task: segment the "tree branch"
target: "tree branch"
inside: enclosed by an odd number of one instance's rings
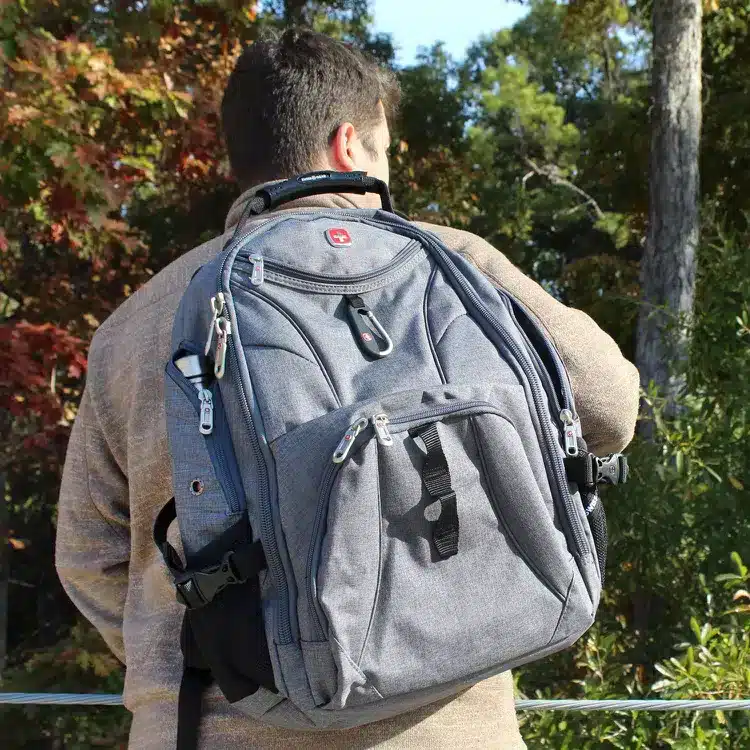
[[[566,187],[584,199],[585,203],[590,206],[598,219],[602,219],[605,215],[595,199],[579,187],[562,176],[560,170],[554,165],[548,165],[540,166],[528,157],[524,157],[524,161],[535,173],[548,179],[552,184]]]

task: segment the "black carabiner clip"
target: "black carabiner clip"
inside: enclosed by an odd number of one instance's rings
[[[393,348],[392,340],[374,314],[367,306],[360,296],[346,294],[347,310],[349,318],[354,329],[356,341],[363,352],[377,358],[383,358],[392,352]]]

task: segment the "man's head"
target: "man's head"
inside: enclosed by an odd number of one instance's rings
[[[357,51],[324,35],[305,30],[289,30],[278,36],[257,41],[244,51],[231,74],[222,103],[222,119],[232,170],[243,188],[317,169],[344,171],[362,170],[387,182],[388,176],[389,123],[394,115],[400,99],[399,87],[394,75]]]

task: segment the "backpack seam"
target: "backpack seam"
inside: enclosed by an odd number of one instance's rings
[[[375,617],[382,579],[382,565],[383,561],[382,548],[382,502],[380,472],[380,468],[381,464],[379,459],[380,447],[376,441],[377,481],[378,521],[378,556],[377,577],[374,597],[368,622],[368,626],[356,664],[357,668],[360,669],[360,664],[369,641],[371,630]]]
[[[243,291],[256,297],[267,304],[284,318],[288,322],[303,341],[315,360],[311,360],[294,352],[290,352],[298,356],[311,364],[318,366],[330,389],[336,403],[337,409],[343,405],[332,379],[319,354],[313,346],[308,336],[283,305],[265,295],[261,291],[248,289],[243,283],[235,282]],[[273,347],[266,348],[273,348],[280,349],[281,347]]]
[[[478,436],[474,417],[472,416],[469,420],[481,465],[486,478],[491,508],[493,512],[505,531],[526,565],[543,586],[555,596],[564,605],[565,597],[537,568],[530,563],[530,556],[518,541],[513,531],[506,520],[496,501],[496,491],[488,470],[483,448]]]
[[[439,269],[436,263],[428,281],[425,291],[423,303],[423,313],[426,335],[436,368],[443,384],[447,384],[447,380],[443,369],[438,357],[436,349],[436,345],[433,339],[429,321],[428,313],[429,301],[434,285],[435,280]]]

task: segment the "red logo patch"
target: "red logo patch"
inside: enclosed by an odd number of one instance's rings
[[[337,247],[346,247],[351,246],[352,242],[350,234],[346,229],[340,228],[327,229],[325,233],[326,238],[330,245]]]
[[[373,336],[371,334],[366,332],[362,332],[361,335],[362,340],[366,342],[370,342],[373,340]]]

